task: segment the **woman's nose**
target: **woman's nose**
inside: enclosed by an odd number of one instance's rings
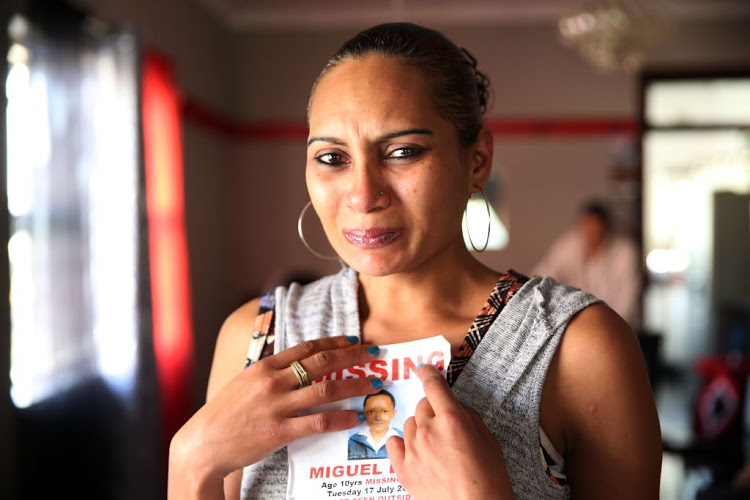
[[[388,204],[388,193],[379,166],[374,160],[369,160],[357,165],[351,172],[351,183],[348,195],[348,203],[351,208],[357,212],[366,213],[385,208]]]

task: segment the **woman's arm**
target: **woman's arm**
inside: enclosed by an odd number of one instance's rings
[[[658,499],[661,459],[661,443],[659,422],[641,351],[635,335],[625,321],[605,305],[596,305],[582,310],[569,324],[550,368],[544,389],[543,398],[550,398],[542,408],[554,410],[553,418],[559,418],[564,439],[566,471],[573,496],[578,499],[619,498]]]
[[[238,309],[227,318],[219,332],[216,343],[208,384],[206,402],[210,401],[229,381],[242,372],[255,316],[259,313],[260,298],[247,303]],[[227,475],[223,482],[223,496],[218,480],[210,492],[203,492],[210,497],[231,500],[239,500],[242,470],[240,469]],[[170,493],[187,485],[188,478],[176,478],[179,470],[175,463],[180,457],[170,456]],[[170,455],[177,454],[176,447],[172,446],[170,450]]]
[[[208,383],[207,394],[207,401],[211,400],[221,388],[225,386],[230,380],[242,372],[245,362],[254,322],[260,308],[260,299],[258,298],[246,304],[233,313],[223,324],[218,336]],[[228,500],[239,500],[242,474],[242,468],[227,475],[224,480],[224,498]]]

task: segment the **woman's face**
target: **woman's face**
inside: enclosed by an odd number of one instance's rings
[[[476,148],[460,149],[454,125],[439,115],[431,100],[426,80],[421,71],[386,56],[369,55],[361,59],[350,58],[329,71],[319,82],[312,97],[309,114],[310,132],[307,151],[306,180],[311,199],[329,240],[340,257],[357,271],[365,275],[378,276],[411,271],[438,257],[465,250],[461,234],[462,215],[468,196],[484,182],[475,173]]]

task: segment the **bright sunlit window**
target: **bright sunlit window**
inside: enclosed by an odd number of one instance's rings
[[[714,349],[719,310],[729,304],[739,304],[746,300],[745,272],[749,247],[750,181],[750,107],[739,104],[750,102],[750,78],[697,79],[654,81],[645,88],[645,113],[648,128],[643,137],[643,189],[644,211],[643,249],[650,280],[644,295],[644,326],[649,330],[663,333],[662,354],[666,362],[679,366],[692,364],[696,357]]]
[[[664,81],[652,83],[646,90],[646,118],[651,126],[734,124],[745,125],[750,122],[750,85],[750,79],[718,79]]]
[[[35,32],[22,18],[14,18],[10,31],[16,39],[8,52],[9,70],[5,83],[7,102],[7,195],[11,224],[8,245],[11,273],[11,396],[16,407],[25,408],[94,376],[102,376],[114,389],[127,390],[132,383],[136,360],[138,331],[136,302],[138,233],[138,171],[136,50],[133,36],[126,34],[111,35],[80,47],[69,41],[50,40]]]

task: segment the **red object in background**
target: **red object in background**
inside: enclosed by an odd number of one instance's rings
[[[165,58],[149,52],[145,56],[143,63],[142,88],[142,112],[146,199],[147,205],[154,350],[161,406],[163,430],[167,446],[173,435],[189,417],[191,408],[194,342],[191,321],[191,304],[188,259],[185,225],[183,165],[179,96],[172,79],[171,69]]]
[[[697,361],[696,370],[705,382],[696,398],[694,407],[696,436],[703,441],[711,441],[724,438],[740,432],[742,412],[744,408],[745,382],[750,370],[750,360],[741,357],[723,356],[702,357]]]

